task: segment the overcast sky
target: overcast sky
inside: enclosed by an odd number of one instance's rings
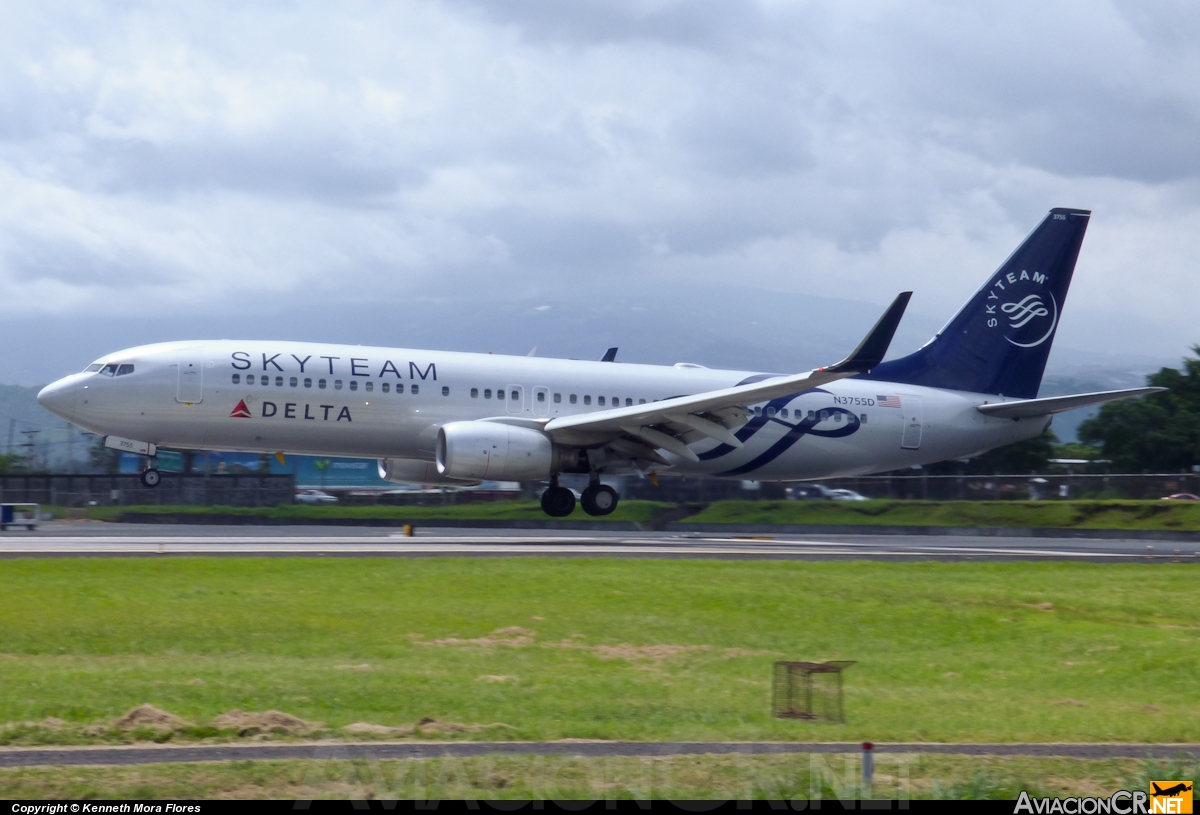
[[[734,0],[389,0],[385,2],[58,2],[6,3],[0,35],[0,322],[7,326],[0,381],[42,382],[125,343],[214,335],[370,342],[405,339],[403,324],[422,303],[519,303],[614,304],[662,310],[721,298],[722,289],[762,292],[761,309],[773,311],[772,291],[884,304],[900,289],[915,289],[913,312],[937,325],[955,310],[1053,205],[1090,208],[1094,214],[1058,336],[1060,346],[1175,360],[1196,342],[1200,288],[1200,5],[1193,2],[823,3]],[[500,345],[447,324],[445,347]]]

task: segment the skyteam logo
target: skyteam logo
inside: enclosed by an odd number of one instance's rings
[[[1046,289],[1046,275],[1022,269],[1021,273],[1009,272],[996,280],[990,288],[985,306],[986,326],[991,329],[1000,328],[1008,342],[1020,348],[1031,348],[1041,345],[1051,337],[1056,329],[1059,309],[1053,294]]]

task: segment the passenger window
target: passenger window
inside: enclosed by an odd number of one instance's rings
[[[103,367],[100,371],[101,375],[102,374],[110,377],[115,376],[118,365],[114,364],[108,364]]]
[[[342,380],[334,380],[334,390],[341,390],[343,386]]]
[[[638,402],[640,404],[646,404],[646,400],[644,399],[639,399]]]
[[[815,414],[813,410],[809,410],[807,414],[807,418],[812,421],[815,417]]]
[[[246,384],[255,384],[256,380],[254,374],[247,374],[246,379]]]
[[[784,408],[779,411],[781,417],[786,419],[789,416],[789,412],[787,408]]]
[[[633,398],[626,398],[625,403],[626,406],[632,406],[633,402]]]
[[[833,419],[835,423],[841,423],[842,419],[842,412],[835,412],[833,415]]]
[[[318,389],[324,389],[328,386],[326,380],[322,378],[318,380]]]
[[[410,391],[412,395],[417,395],[419,392],[419,384],[413,383]]]
[[[293,376],[289,380],[289,386],[295,388],[298,384],[298,378]]]
[[[240,384],[240,374],[234,373],[231,378],[233,384]]]
[[[772,407],[768,407],[766,410],[766,414],[768,418],[773,418],[776,414],[776,409]]]
[[[590,405],[592,398],[590,395],[585,395],[583,398],[584,405]],[[603,399],[601,396],[601,404],[603,403]]]
[[[368,393],[373,391],[373,381],[366,381],[364,384],[365,389]]]
[[[861,414],[860,418],[860,422],[864,424],[867,423],[867,414],[863,413],[865,414]]]
[[[544,391],[538,391],[536,394],[536,398],[538,402],[545,402],[545,395],[546,395]]]
[[[385,382],[381,384],[381,391],[384,393],[390,393],[390,383]]]
[[[828,411],[822,410],[819,414],[820,421],[824,421],[828,419],[829,415]]]
[[[597,399],[597,403],[600,407],[605,405],[605,397],[603,396],[598,396]]]
[[[520,393],[516,390],[512,390],[509,395],[510,401],[515,401],[520,399]]]
[[[505,392],[502,388],[496,390],[496,398],[499,400],[503,400],[505,397]]]
[[[576,404],[577,402],[577,395],[572,393],[569,397],[569,403],[572,404]]]
[[[450,394],[450,390],[448,386],[443,386],[441,390],[443,396],[449,396]]]
[[[478,398],[479,394],[478,388],[470,388],[470,394],[471,398]]]
[[[310,378],[305,378],[304,381],[304,387],[307,388],[311,388],[312,386],[312,379]]]
[[[260,384],[263,386],[270,386],[270,377],[264,374],[260,376]]]
[[[555,393],[553,399],[554,403],[561,403],[562,399],[562,397],[561,393]]]
[[[134,373],[134,365],[130,364],[121,364],[118,369],[116,375],[118,376],[130,374]]]
[[[353,379],[349,381],[349,391],[358,391],[358,381]],[[340,387],[340,382],[335,382],[335,388]]]
[[[491,399],[492,395],[492,393],[491,389],[484,389],[483,396],[483,398],[487,399]]]
[[[612,397],[611,403],[613,407],[616,407],[620,405],[620,398],[618,397]]]
[[[762,410],[761,406],[755,406],[753,409],[755,415],[757,416],[761,416],[762,414]]]

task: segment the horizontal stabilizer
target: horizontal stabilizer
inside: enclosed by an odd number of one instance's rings
[[[1014,419],[1048,415],[1168,390],[1160,387],[1146,387],[1133,389],[1099,392],[1033,399],[993,403],[979,406],[978,410],[986,415]]]

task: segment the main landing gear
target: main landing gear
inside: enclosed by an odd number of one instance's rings
[[[592,516],[603,516],[612,513],[618,504],[618,494],[612,487],[602,484],[597,480],[593,480],[591,484],[583,491],[579,502],[586,513]],[[574,511],[576,503],[574,493],[569,489],[558,484],[556,477],[541,496],[541,507],[546,514],[552,517],[566,517]]]
[[[550,485],[543,493],[541,499],[541,508],[548,515],[552,517],[565,517],[571,514],[575,509],[576,501],[574,494],[570,489],[560,486],[556,478],[551,481]]]
[[[618,493],[611,487],[594,481],[582,492],[580,503],[587,514],[594,516],[604,516],[614,512],[618,502]]]

